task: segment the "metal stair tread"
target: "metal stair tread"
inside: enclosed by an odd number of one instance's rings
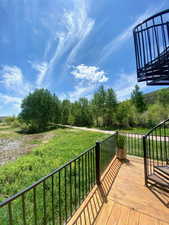
[[[167,175],[169,176],[169,166],[155,166],[156,169],[160,170],[160,172],[162,172]]]
[[[152,175],[150,175],[149,174],[148,179],[156,183],[165,187],[169,188],[169,183],[164,180],[158,176],[154,174]]]

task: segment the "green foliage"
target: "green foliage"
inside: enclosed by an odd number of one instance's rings
[[[29,130],[36,131],[42,131],[46,129],[49,125],[51,123],[58,123],[60,120],[60,115],[59,102],[58,98],[54,95],[53,95],[46,89],[38,89],[31,93],[23,100],[23,101],[21,105],[22,110],[20,114],[20,118],[28,125]]]
[[[109,135],[100,133],[75,130],[67,129],[59,129],[55,131],[55,136],[46,144],[42,144],[36,148],[30,153],[18,159],[14,162],[11,162],[1,167],[0,174],[0,180],[1,200],[12,195],[26,187],[49,173],[54,169],[58,167],[79,154],[94,144],[96,140],[103,139]]]
[[[71,102],[68,100],[63,100],[61,107],[61,123],[64,124],[68,124],[68,122],[71,110]]]
[[[22,106],[22,110],[19,121],[12,117],[7,119],[11,123],[13,123],[13,127],[19,126],[25,130],[36,132],[42,131],[57,123],[74,125],[77,126],[85,126],[89,127],[93,126],[107,129],[116,128],[148,127],[150,128],[162,120],[166,119],[169,114],[169,109],[168,105],[169,97],[169,88],[159,90],[153,93],[143,95],[137,84],[131,94],[131,99],[118,103],[116,94],[112,88],[106,89],[101,85],[90,100],[86,98],[81,98],[73,103],[66,99],[61,102],[56,96],[51,94],[48,90],[40,89],[28,95],[23,101]]]
[[[165,106],[166,108],[169,102],[169,89],[162,89],[160,90],[159,90],[158,94],[158,98],[159,104]]]
[[[117,147],[120,149],[124,149],[125,145],[126,145],[127,137],[124,135],[118,134],[117,139]]]
[[[11,125],[17,118],[14,116],[9,116],[5,118],[4,121],[7,125]]]
[[[145,111],[146,107],[144,100],[144,98],[142,92],[141,93],[140,89],[138,85],[136,85],[134,90],[132,91],[131,96],[132,103],[134,104],[138,112],[143,113],[141,112]]]

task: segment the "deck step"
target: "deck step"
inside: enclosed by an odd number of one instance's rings
[[[157,175],[155,174],[151,175],[149,175],[148,178],[149,181],[153,181],[154,183],[158,185],[166,188],[169,189],[169,182],[166,181]]]
[[[169,180],[169,166],[156,166],[154,167],[155,171],[154,169],[155,173],[156,173],[161,177],[167,179],[165,180]]]

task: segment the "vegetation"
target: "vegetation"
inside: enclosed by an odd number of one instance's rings
[[[20,119],[22,119],[29,127],[29,129],[36,132],[45,130],[49,125],[51,123],[58,123],[60,120],[60,114],[59,103],[60,103],[58,99],[55,95],[53,95],[46,89],[38,89],[31,93],[23,100],[23,101],[21,105],[22,111],[20,115]]]
[[[26,187],[45,175],[46,175],[54,169],[58,167],[74,157],[82,152],[94,144],[96,140],[103,139],[109,135],[106,134],[68,129],[58,129],[53,132],[55,132],[55,136],[46,144],[42,144],[38,147],[34,149],[28,154],[20,158],[13,162],[11,162],[1,167],[0,174],[0,191],[1,189],[0,197],[0,201],[12,195]]]
[[[118,134],[117,143],[117,147],[120,149],[124,149],[125,145],[127,140],[125,139],[127,139],[126,136]]]
[[[169,89],[167,88],[154,92],[155,98],[154,98],[153,94],[149,94],[143,95],[137,84],[131,94],[131,99],[119,103],[117,100],[116,94],[112,88],[105,90],[104,86],[100,86],[90,101],[86,98],[80,98],[78,101],[72,102],[66,99],[61,102],[56,96],[51,94],[47,89],[39,89],[28,95],[23,101],[22,106],[22,111],[19,116],[19,121],[16,117],[13,122],[15,126],[18,126],[20,122],[22,128],[32,132],[39,132],[48,129],[51,125],[56,123],[67,124],[78,126],[97,127],[105,129],[119,129],[146,128],[150,128],[165,119],[169,118],[169,108],[168,104],[169,98]]]

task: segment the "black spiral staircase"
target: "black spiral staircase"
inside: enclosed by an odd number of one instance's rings
[[[133,31],[134,38],[135,50],[137,70],[137,76],[138,82],[146,81],[147,85],[169,85],[169,9],[152,16],[136,26]]]
[[[133,31],[134,39],[135,50],[137,71],[137,78],[138,82],[146,81],[147,85],[169,85],[169,9],[161,12],[152,16],[136,26]],[[145,183],[147,187],[155,187],[159,189],[169,193],[169,118],[156,126],[149,131],[143,138],[144,159],[145,177]]]
[[[145,182],[146,186],[155,186],[169,193],[169,119],[167,119],[156,126],[149,131],[143,138],[144,159],[145,173]]]

